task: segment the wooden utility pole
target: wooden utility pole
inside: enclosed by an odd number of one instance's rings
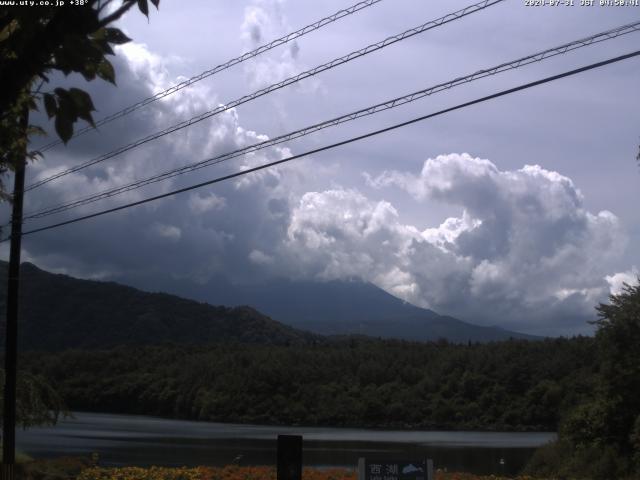
[[[13,202],[10,244],[10,254],[8,274],[8,286],[6,312],[5,357],[4,367],[5,371],[4,402],[2,442],[3,463],[1,474],[1,480],[15,480],[15,442],[16,408],[17,349],[17,335],[18,301],[21,247],[24,185],[25,177],[27,145],[28,107],[24,108],[21,120],[21,128],[25,136],[24,146],[13,159],[15,172],[14,179]]]

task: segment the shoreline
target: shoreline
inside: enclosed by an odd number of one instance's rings
[[[404,432],[408,433],[417,432],[448,432],[478,434],[484,433],[493,434],[509,433],[514,434],[530,434],[557,435],[557,431],[534,429],[518,429],[498,428],[486,429],[480,428],[476,429],[460,428],[441,426],[393,426],[373,426],[354,424],[331,425],[327,424],[310,424],[260,423],[217,420],[203,420],[188,418],[181,418],[141,413],[127,413],[111,411],[72,410],[70,414],[105,415],[136,417],[143,419],[166,421],[189,422],[204,424],[244,427],[272,428],[317,429],[348,430],[362,430],[376,432]],[[60,421],[65,421],[62,417]]]

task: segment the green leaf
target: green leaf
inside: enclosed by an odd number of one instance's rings
[[[131,41],[131,39],[123,33],[120,29],[116,28],[104,28],[105,33],[104,34],[104,38],[107,42],[117,44],[123,44]]]
[[[101,41],[106,39],[106,28],[103,27],[90,34],[91,35],[89,36],[95,40],[97,40]]]
[[[86,79],[84,80],[90,81],[96,78],[97,68],[96,64],[92,63],[86,63],[79,72]]]
[[[98,65],[97,70],[97,75],[101,78],[115,85],[116,84],[115,79],[115,71],[113,66],[108,60],[105,59]]]
[[[55,128],[58,135],[62,141],[66,144],[71,138],[73,134],[73,121],[69,115],[61,108],[56,116],[55,123]]]
[[[4,42],[5,41],[15,32],[18,27],[19,23],[16,19],[12,19],[10,23],[2,28],[0,31],[0,42]]]
[[[29,110],[33,110],[38,111],[38,109],[35,97],[34,96],[30,96],[27,100],[27,105],[29,109]]]
[[[83,119],[93,127],[95,128],[95,123],[92,116],[90,112],[77,112],[79,118]]]
[[[140,10],[144,15],[148,17],[148,12],[149,14],[147,0],[138,0],[138,6]]]
[[[44,101],[45,109],[49,119],[51,119],[56,114],[57,110],[57,104],[54,95],[45,92],[44,97]]]
[[[67,90],[59,87],[54,89],[54,93],[58,96],[59,99],[68,98],[69,95]]]
[[[35,125],[29,125],[27,132],[29,136],[34,135],[42,136],[46,136],[46,131],[39,126]]]
[[[95,47],[96,48],[104,54],[114,55],[115,53],[112,48],[111,46],[105,38],[93,38],[93,43]]]
[[[68,35],[62,45],[54,52],[55,64],[55,68],[62,70],[66,75],[69,71],[74,72],[78,72],[86,76],[87,71],[90,71],[90,66],[98,64],[104,55],[102,51],[94,41],[88,38],[77,35]]]
[[[90,124],[95,127],[91,112],[95,110],[91,97],[88,93],[83,90],[76,88],[71,88],[69,91],[69,95],[73,102],[75,107],[75,114]]]
[[[79,110],[96,111],[90,95],[85,91],[81,89],[75,88],[71,88],[69,91],[69,95],[72,100],[76,106]]]
[[[57,94],[58,110],[56,114],[55,125],[55,129],[62,141],[66,144],[73,134],[73,124],[78,118],[76,106],[74,101],[71,96],[70,92],[62,88],[57,88],[53,91]]]
[[[54,68],[60,70],[66,74],[73,72],[79,73],[88,81],[95,79],[98,66],[104,59],[105,51],[108,53],[112,50],[104,40],[100,41],[78,35],[68,35],[61,46],[57,48],[54,54]]]

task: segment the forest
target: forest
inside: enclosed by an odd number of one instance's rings
[[[360,338],[347,338],[326,344],[272,346],[239,344],[200,346],[173,345],[118,348],[98,351],[70,350],[58,353],[29,353],[21,359],[22,366],[34,375],[42,375],[53,384],[72,410],[155,415],[174,418],[229,422],[245,422],[275,424],[497,430],[556,430],[562,413],[581,403],[594,387],[595,362],[591,337],[530,342],[518,340],[485,344],[454,345],[447,342],[418,343]]]

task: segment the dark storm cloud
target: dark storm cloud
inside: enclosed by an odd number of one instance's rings
[[[91,278],[146,278],[162,276],[203,282],[216,275],[240,282],[282,275],[297,278],[363,278],[402,298],[466,320],[547,334],[583,331],[597,301],[632,275],[635,257],[625,254],[626,229],[639,223],[638,213],[617,198],[632,195],[638,185],[634,163],[625,159],[624,140],[635,149],[637,122],[632,123],[638,67],[629,65],[581,79],[453,115],[348,148],[155,203],[25,238],[25,256],[43,267]],[[457,23],[235,110],[34,191],[28,195],[27,210],[68,200],[239,147],[379,101],[628,21],[620,10],[556,12],[523,9],[507,1],[503,8]],[[302,70],[467,4],[457,2],[386,2],[362,14],[177,94],[49,153],[31,168],[31,178],[42,178]],[[233,57],[241,52],[224,50],[231,44],[247,50],[338,9],[345,4],[331,0],[316,13],[293,2],[252,2],[227,7],[232,20],[218,23],[213,40],[176,35],[180,41],[167,44],[167,17],[182,11],[169,3],[147,26],[140,24],[129,35],[150,45],[130,44],[117,54],[118,88],[96,82],[89,87],[100,111],[98,118],[176,83],[185,64],[197,73],[212,65],[211,51]],[[607,55],[612,46],[605,46],[497,78],[374,118],[292,144],[294,153],[429,111]],[[101,203],[101,207],[117,205],[288,155],[289,149],[274,149]],[[206,31],[210,16],[191,17],[190,31]],[[99,207],[95,205],[73,213],[89,213]],[[613,194],[601,184],[617,186]],[[592,133],[584,136],[584,121]]]

